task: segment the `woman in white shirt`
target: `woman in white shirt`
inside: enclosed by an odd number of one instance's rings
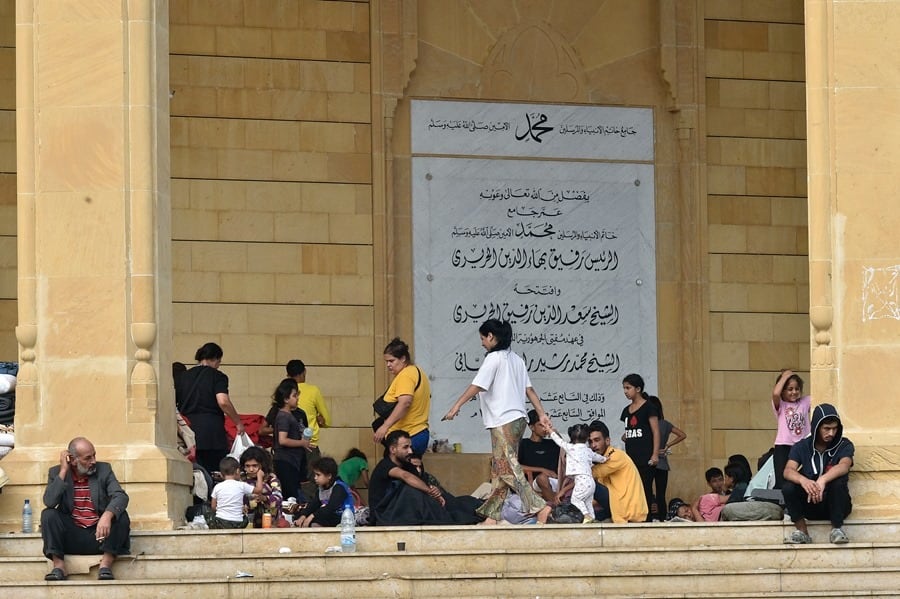
[[[443,418],[448,421],[455,418],[464,404],[478,396],[485,427],[490,431],[492,447],[492,493],[477,511],[487,524],[495,524],[501,517],[501,508],[511,488],[521,497],[525,512],[536,516],[539,523],[545,523],[551,507],[534,491],[524,474],[517,458],[518,444],[526,427],[525,397],[531,402],[542,423],[549,427],[550,422],[532,385],[524,361],[509,349],[512,338],[512,327],[509,323],[490,318],[480,326],[479,331],[482,345],[487,353],[472,383],[462,394]]]

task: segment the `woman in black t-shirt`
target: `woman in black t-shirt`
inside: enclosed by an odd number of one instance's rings
[[[624,408],[620,418],[625,424],[624,440],[626,452],[637,468],[640,474],[648,507],[652,506],[652,483],[655,469],[658,461],[660,437],[658,421],[660,417],[655,406],[647,401],[648,395],[644,391],[644,380],[639,374],[629,374],[623,380],[623,391],[630,404]],[[653,516],[648,508],[647,521],[651,520]]]
[[[238,436],[244,432],[244,426],[229,396],[228,377],[219,370],[223,355],[222,347],[211,342],[200,347],[195,354],[197,365],[179,376],[176,381],[176,407],[187,420],[196,437],[196,462],[209,472],[218,471],[221,459],[225,457],[230,449],[223,420],[226,415],[234,422]]]

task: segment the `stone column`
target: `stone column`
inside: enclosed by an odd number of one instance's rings
[[[895,194],[900,177],[900,122],[897,118],[900,95],[900,69],[886,67],[881,57],[893,55],[892,35],[900,26],[900,1],[806,0],[807,111],[809,198],[810,316],[812,326],[811,387],[814,403],[835,403],[843,419],[845,435],[854,441],[857,451],[851,482],[855,517],[895,517],[900,514],[900,425],[893,411],[900,382],[900,246],[896,241],[900,223],[900,207]]]
[[[21,366],[17,393],[16,448],[2,463],[11,480],[0,502],[0,522],[18,521],[23,497],[39,506],[48,467],[58,462],[59,454],[70,439],[81,434],[94,441],[99,461],[109,461],[132,499],[129,511],[137,528],[168,528],[181,516],[189,498],[190,466],[175,449],[174,414],[170,369],[171,323],[168,67],[168,3],[164,0],[82,0],[76,2],[21,0],[16,3],[18,234],[18,336]]]

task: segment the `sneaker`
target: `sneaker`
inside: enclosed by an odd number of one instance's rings
[[[799,530],[794,530],[784,541],[784,543],[789,544],[808,544],[812,543],[812,539],[808,534],[803,532]]]
[[[849,542],[849,538],[847,536],[841,528],[833,528],[830,534],[829,540],[833,544],[845,544]]]

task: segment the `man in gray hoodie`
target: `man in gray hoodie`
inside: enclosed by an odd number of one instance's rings
[[[788,461],[784,471],[785,482],[782,489],[786,507],[796,528],[784,542],[791,544],[806,544],[812,542],[807,525],[807,519],[829,519],[833,528],[828,539],[832,544],[846,544],[849,539],[842,529],[845,518],[850,514],[852,507],[848,486],[849,471],[853,464],[854,448],[852,441],[843,437],[843,427],[836,409],[831,404],[822,404],[813,409],[811,435],[798,442],[791,448]]]

